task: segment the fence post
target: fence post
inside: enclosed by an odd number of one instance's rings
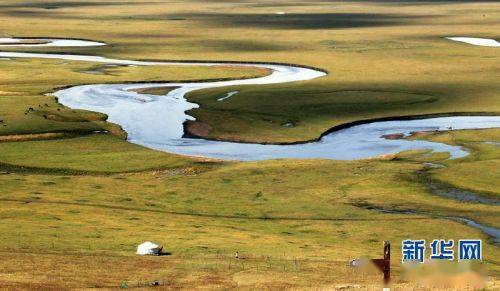
[[[371,260],[379,270],[383,272],[384,278],[384,282],[387,286],[390,280],[390,242],[388,241],[384,241],[383,250],[383,258],[381,259],[373,259]]]
[[[390,279],[390,242],[388,241],[384,241],[384,264],[383,268],[384,278],[384,283],[387,284],[389,283]]]

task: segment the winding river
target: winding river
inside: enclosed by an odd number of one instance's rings
[[[184,112],[199,106],[186,100],[185,95],[189,92],[200,89],[241,85],[272,84],[310,80],[326,76],[325,72],[305,67],[277,64],[239,63],[231,65],[237,66],[266,68],[272,72],[267,76],[250,79],[211,82],[150,84],[100,84],[76,86],[58,91],[54,94],[62,104],[74,109],[83,109],[107,114],[109,121],[120,125],[127,133],[130,142],[154,149],[178,154],[230,160],[243,160],[247,161],[283,158],[321,158],[347,160],[367,158],[409,150],[422,149],[450,153],[451,158],[465,157],[468,153],[460,147],[420,140],[392,139],[382,138],[386,135],[403,133],[405,135],[418,131],[436,131],[452,129],[474,129],[500,127],[500,116],[462,116],[375,122],[350,127],[327,134],[317,141],[302,144],[284,145],[270,145],[216,141],[184,137],[184,121],[195,119]],[[188,66],[227,66],[227,63],[171,62],[126,60],[84,55],[11,52],[0,52],[0,58],[38,58],[96,62],[110,64],[145,66],[161,66],[165,65]],[[61,46],[65,47],[78,46],[100,46],[105,44],[100,42],[71,39],[27,39],[1,38],[0,46]],[[149,87],[177,87],[164,96],[159,96],[140,93],[132,90]]]
[[[267,68],[272,72],[264,77],[240,80],[214,82],[149,84],[103,84],[76,86],[54,92],[60,103],[71,108],[89,110],[107,114],[110,122],[118,124],[127,132],[129,141],[150,148],[180,154],[232,160],[260,160],[280,158],[322,158],[346,160],[366,158],[408,150],[424,149],[450,153],[451,158],[459,158],[467,155],[466,150],[459,147],[429,141],[398,139],[387,139],[382,136],[402,133],[404,137],[415,131],[433,131],[467,129],[494,128],[500,127],[500,116],[458,116],[409,120],[379,121],[353,126],[327,134],[317,141],[302,144],[286,145],[268,145],[214,141],[202,139],[185,138],[183,124],[187,120],[194,120],[184,112],[199,105],[186,101],[185,94],[195,90],[236,85],[267,84],[312,80],[327,75],[324,72],[304,67],[273,64],[240,63],[232,65],[239,66]],[[161,65],[204,66],[227,66],[228,63],[170,62],[152,62],[114,59],[97,56],[14,52],[0,52],[0,58],[41,58],[96,62],[110,64],[146,66]],[[50,46],[54,47],[89,46],[100,46],[105,44],[100,42],[70,39],[28,39],[0,38],[0,47],[20,46],[25,47]],[[491,237],[496,244],[500,241],[500,229],[484,226],[464,218],[451,217],[448,218],[482,230]],[[132,90],[151,87],[176,87],[165,96],[160,96],[138,93]],[[238,93],[234,91],[219,100],[220,102]],[[471,43],[469,39],[452,39]],[[495,46],[490,41],[486,45]]]

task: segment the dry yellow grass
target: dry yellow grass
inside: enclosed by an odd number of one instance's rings
[[[16,289],[110,288],[142,286],[159,279],[166,288],[251,289],[319,288],[328,289],[339,287],[379,288],[380,275],[360,274],[345,266],[350,258],[379,257],[383,239],[393,242],[393,276],[395,287],[414,288],[414,282],[405,282],[401,272],[399,245],[404,238],[454,238],[481,238],[484,242],[485,266],[491,277],[486,287],[498,287],[499,249],[480,231],[443,217],[452,216],[466,217],[488,226],[498,227],[498,206],[463,203],[432,195],[417,176],[426,161],[446,164],[446,168],[430,173],[447,183],[489,195],[499,195],[493,186],[494,172],[484,171],[498,162],[498,148],[473,144],[499,135],[483,131],[454,140],[474,150],[468,160],[443,161],[444,155],[404,154],[356,162],[318,161],[275,161],[243,163],[209,161],[160,153],[136,146],[110,135],[91,135],[67,139],[0,142],[0,287]],[[93,39],[108,42],[108,46],[93,48],[5,48],[1,50],[78,53],[130,59],[224,60],[284,62],[320,67],[331,72],[327,77],[310,82],[238,88],[242,92],[225,102],[213,102],[212,91],[194,94],[191,98],[202,105],[203,110],[192,113],[213,126],[215,135],[250,140],[288,141],[312,138],[334,124],[379,116],[456,111],[499,111],[498,51],[446,41],[442,36],[459,35],[498,38],[499,3],[449,1],[435,2],[280,1],[58,1],[0,1],[0,34],[19,36],[45,36]],[[111,127],[100,114],[71,110],[58,105],[52,97],[40,95],[63,85],[152,80],[191,80],[253,76],[266,72],[231,68],[97,68],[95,64],[44,60],[1,60],[0,65],[0,92],[0,115],[7,124],[0,131],[19,139],[45,136],[34,134],[66,130],[85,132]],[[134,255],[136,245],[147,239],[165,245],[171,256],[142,258]],[[298,120],[296,128],[282,128],[280,123],[291,119]],[[427,137],[453,143],[447,134]],[[240,252],[244,260],[233,259],[235,250]],[[103,75],[87,73],[99,69]],[[34,112],[23,114],[31,106]],[[417,211],[413,216],[404,211]]]
[[[10,96],[21,95],[23,94],[19,92],[12,92],[4,91],[0,91],[0,95],[6,95]]]

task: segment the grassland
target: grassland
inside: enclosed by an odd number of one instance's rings
[[[404,238],[480,238],[484,240],[484,265],[494,283],[499,281],[500,251],[483,233],[447,217],[465,217],[487,226],[500,227],[498,206],[459,202],[432,194],[425,182],[430,179],[447,187],[470,191],[491,198],[498,199],[498,145],[484,142],[499,142],[499,130],[462,131],[418,136],[467,147],[472,155],[460,160],[447,160],[447,155],[409,152],[380,159],[346,162],[322,160],[293,161],[281,160],[245,163],[212,161],[157,152],[124,142],[120,129],[105,122],[103,114],[67,109],[45,94],[61,86],[96,83],[240,78],[266,74],[260,70],[231,68],[173,67],[110,67],[89,63],[48,60],[0,60],[0,213],[0,284],[1,288],[48,289],[97,287],[144,286],[155,279],[172,288],[334,288],[341,285],[380,286],[380,274],[363,274],[347,267],[347,260],[360,257],[380,257],[382,240],[393,242],[393,283],[400,288],[407,285],[400,262],[399,243]],[[29,37],[42,36],[95,39],[111,45],[97,48],[5,48],[1,50],[78,53],[130,59],[263,61],[293,63],[319,67],[330,71],[327,77],[303,83],[216,89],[192,93],[189,98],[202,106],[190,113],[213,128],[209,137],[249,141],[288,142],[314,138],[336,124],[375,117],[448,112],[499,112],[498,50],[444,41],[443,36],[459,35],[498,38],[500,6],[496,3],[459,1],[418,3],[394,1],[299,1],[191,1],[179,2],[143,1],[1,1],[0,6],[0,34]],[[135,257],[135,246],[147,239],[164,245],[169,257]],[[215,102],[218,97],[236,89],[241,92],[222,102]],[[445,166],[437,169],[425,165],[425,161]],[[238,250],[244,259],[237,260],[232,256]],[[94,133],[105,129],[116,135]],[[295,127],[281,126],[292,121]]]
[[[236,88],[228,88],[192,94],[191,99],[203,105],[191,114],[214,128],[209,137],[250,141],[285,142],[313,139],[334,125],[360,119],[415,114],[466,111],[498,112],[498,49],[485,47],[476,47],[443,39],[443,37],[456,35],[498,38],[500,7],[495,2],[431,1],[422,6],[411,1],[330,2],[314,1],[284,3],[273,1],[239,2],[193,1],[178,3],[163,3],[159,1],[138,1],[130,2],[108,1],[75,2],[61,1],[14,2],[4,1],[0,12],[4,20],[1,29],[5,35],[68,37],[94,39],[108,42],[111,46],[96,48],[50,48],[50,51],[94,54],[131,59],[156,59],[262,61],[293,63],[319,67],[331,72],[324,78],[304,83],[237,88],[241,92],[225,102],[215,102],[216,97]],[[280,126],[290,121],[297,125],[293,128]],[[284,11],[286,15],[275,15],[276,11]]]
[[[442,236],[444,227],[448,238],[478,237],[488,241],[487,237],[479,231],[445,218],[452,216],[469,218],[483,224],[498,227],[498,207],[457,202],[430,194],[416,174],[425,168],[421,162],[446,163],[446,171],[451,172],[461,161],[441,161],[445,156],[408,153],[386,159],[349,162],[325,161],[273,161],[254,163],[218,163],[198,161],[173,162],[167,155],[144,150],[132,145],[125,151],[120,139],[100,134],[68,140],[12,142],[1,143],[2,160],[0,180],[2,187],[1,229],[2,281],[3,286],[31,287],[42,286],[65,287],[90,286],[113,287],[125,281],[132,285],[159,280],[170,286],[194,287],[206,283],[214,288],[247,287],[330,287],[348,283],[373,285],[380,281],[376,275],[362,275],[346,267],[347,260],[358,257],[378,257],[383,239],[395,242],[394,262],[399,261],[398,242],[407,237],[433,238]],[[164,244],[171,256],[156,258],[139,258],[133,255],[136,245],[143,240],[151,240]],[[491,275],[498,276],[498,247],[485,243],[486,265]],[[471,170],[466,177],[472,181],[484,179],[490,174]],[[395,283],[402,284],[400,264],[393,263]],[[475,140],[490,140],[489,132],[476,131]],[[469,161],[498,163],[498,159],[469,157]],[[238,250],[245,259],[237,261],[230,256]],[[33,154],[28,158],[21,158],[26,148]],[[139,172],[116,173],[125,170],[143,170]],[[105,267],[110,273],[97,272]],[[498,194],[491,184],[490,191]],[[65,148],[56,144],[65,142]],[[476,190],[475,183],[468,187]]]

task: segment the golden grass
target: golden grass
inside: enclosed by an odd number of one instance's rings
[[[348,259],[365,256],[380,257],[381,240],[390,239],[393,243],[393,274],[395,282],[400,282],[398,242],[408,236],[423,236],[428,239],[442,235],[442,228],[446,227],[448,237],[483,237],[479,232],[457,223],[444,220],[428,218],[424,220],[395,214],[380,214],[375,211],[357,209],[343,204],[342,194],[322,198],[321,187],[317,185],[313,195],[304,196],[305,186],[302,190],[287,182],[274,193],[264,192],[263,199],[271,199],[263,204],[256,202],[243,202],[244,209],[235,208],[236,203],[228,204],[229,199],[206,193],[200,201],[181,195],[171,194],[175,189],[162,189],[163,185],[182,182],[186,178],[194,193],[207,189],[203,184],[197,185],[189,182],[189,177],[199,180],[208,174],[200,173],[194,176],[176,175],[161,176],[146,174],[105,177],[42,175],[1,175],[4,192],[2,196],[2,221],[1,230],[4,235],[1,247],[4,265],[11,275],[2,279],[2,286],[21,284],[64,287],[118,286],[124,281],[131,285],[160,279],[168,286],[198,287],[216,281],[216,288],[242,286],[257,288],[263,284],[279,287],[328,287],[347,284],[374,284],[380,276],[364,276],[346,267]],[[288,197],[288,205],[298,207],[330,200],[331,210],[325,209],[325,214],[310,214],[326,218],[333,216],[331,221],[310,220],[292,208],[282,209],[275,207],[279,193],[289,187],[295,188],[296,198]],[[163,244],[171,256],[156,258],[139,258],[134,256],[135,246],[143,240],[152,240]],[[286,215],[300,215],[298,220],[273,220],[281,214],[270,212],[261,220],[245,219],[244,213],[251,215],[274,208]],[[484,251],[487,256],[489,272],[495,272],[497,248],[487,244]],[[241,218],[216,217],[222,211],[209,209],[217,204],[240,214]],[[237,249],[246,260],[236,260],[231,257]],[[259,167],[272,180],[280,179],[273,173]],[[355,199],[355,192],[348,191],[346,199]],[[16,186],[19,178],[24,180],[24,188]],[[242,187],[233,192],[246,196]],[[206,198],[220,200],[218,203],[207,203]],[[198,216],[202,213],[213,213],[214,217]],[[427,226],[425,230],[417,226],[424,222]],[[170,213],[168,207],[183,214]],[[212,174],[205,178],[214,183]],[[110,274],[96,271],[105,268]],[[323,190],[332,189],[333,182]],[[318,203],[311,210],[320,208]],[[301,196],[304,201],[295,200]],[[242,175],[237,170],[235,176]],[[384,178],[380,183],[388,183]]]
[[[23,93],[16,92],[0,91],[0,95],[7,95],[11,96],[16,95],[20,95]]]
[[[447,238],[476,237],[484,240],[485,268],[496,280],[498,272],[498,247],[491,245],[486,236],[477,230],[443,218],[451,216],[466,217],[487,225],[498,227],[498,209],[494,206],[461,203],[431,195],[415,176],[416,171],[422,170],[422,161],[441,162],[441,155],[426,155],[407,153],[380,160],[347,162],[329,161],[275,161],[244,163],[226,163],[186,162],[170,169],[161,169],[173,165],[168,155],[144,150],[151,158],[130,158],[126,152],[137,152],[140,148],[108,136],[98,135],[66,140],[0,143],[1,161],[22,165],[23,169],[6,168],[11,174],[0,174],[1,185],[0,232],[4,234],[0,247],[10,277],[0,276],[1,286],[84,287],[118,287],[123,281],[134,287],[157,279],[170,287],[196,288],[207,284],[216,288],[258,288],[262,286],[310,288],[330,288],[343,285],[371,286],[380,280],[380,275],[364,275],[346,267],[348,259],[363,257],[380,257],[382,240],[390,240],[393,244],[393,284],[404,286],[408,284],[401,276],[399,242],[408,237],[431,239],[442,236],[445,228]],[[161,243],[173,255],[157,258],[141,258],[134,255],[135,247],[145,239]],[[128,169],[143,169],[143,164],[151,168],[145,172],[121,174],[112,172]],[[417,211],[415,215],[383,213],[383,209],[399,211]],[[245,260],[235,260],[232,255],[238,250]],[[80,172],[61,171],[61,167],[74,168]],[[22,161],[20,156],[29,151],[32,156]],[[446,162],[449,168],[461,162]],[[113,275],[96,271],[104,268]],[[481,140],[479,130],[474,139]],[[109,171],[97,173],[93,169]],[[82,158],[90,155],[93,159]]]
[[[443,169],[427,170],[430,176],[447,184],[497,198],[498,148],[481,142],[498,139],[498,130],[428,135],[424,138],[463,145],[474,152],[467,159],[446,161],[447,154],[404,153],[379,159],[350,162],[326,161],[271,161],[246,163],[220,162],[189,158],[147,150],[110,135],[90,135],[65,139],[0,142],[0,287],[21,289],[116,288],[123,284],[142,287],[153,280],[160,280],[167,288],[252,289],[318,288],[329,289],[342,286],[379,288],[380,275],[358,273],[346,267],[349,258],[380,256],[382,240],[393,242],[393,275],[395,287],[415,287],[401,276],[399,244],[405,238],[481,238],[484,242],[485,266],[492,277],[487,287],[498,286],[499,249],[482,232],[443,217],[462,216],[498,228],[498,206],[462,203],[430,194],[419,175],[425,161],[445,164]],[[214,102],[214,97],[236,88],[225,88],[195,93],[189,97],[203,108],[191,113],[214,128],[212,136],[243,140],[290,141],[314,138],[334,124],[381,116],[462,111],[498,111],[497,50],[450,42],[441,37],[452,35],[498,38],[499,4],[475,2],[416,3],[382,2],[333,2],[317,1],[290,3],[272,1],[236,2],[202,1],[174,2],[148,1],[93,1],[79,2],[42,0],[37,2],[1,1],[2,33],[17,36],[42,36],[84,38],[108,42],[109,46],[94,48],[5,48],[1,50],[80,53],[130,59],[227,60],[295,63],[328,69],[329,76],[310,82],[237,88],[241,92],[225,102]],[[101,67],[95,64],[49,60],[1,60],[0,65],[0,92],[0,117],[7,126],[0,126],[0,136],[40,137],[60,130],[83,133],[106,129],[120,135],[120,129],[104,122],[105,115],[62,108],[52,97],[40,95],[61,86],[96,83],[241,78],[267,74],[261,70],[228,68],[178,67]],[[142,258],[134,255],[136,245],[147,239],[164,245],[171,256]],[[287,129],[280,124],[293,120],[298,126]],[[245,260],[233,259],[234,251],[239,251]],[[275,16],[275,11],[286,11],[286,16]],[[34,111],[24,114],[30,106]]]

